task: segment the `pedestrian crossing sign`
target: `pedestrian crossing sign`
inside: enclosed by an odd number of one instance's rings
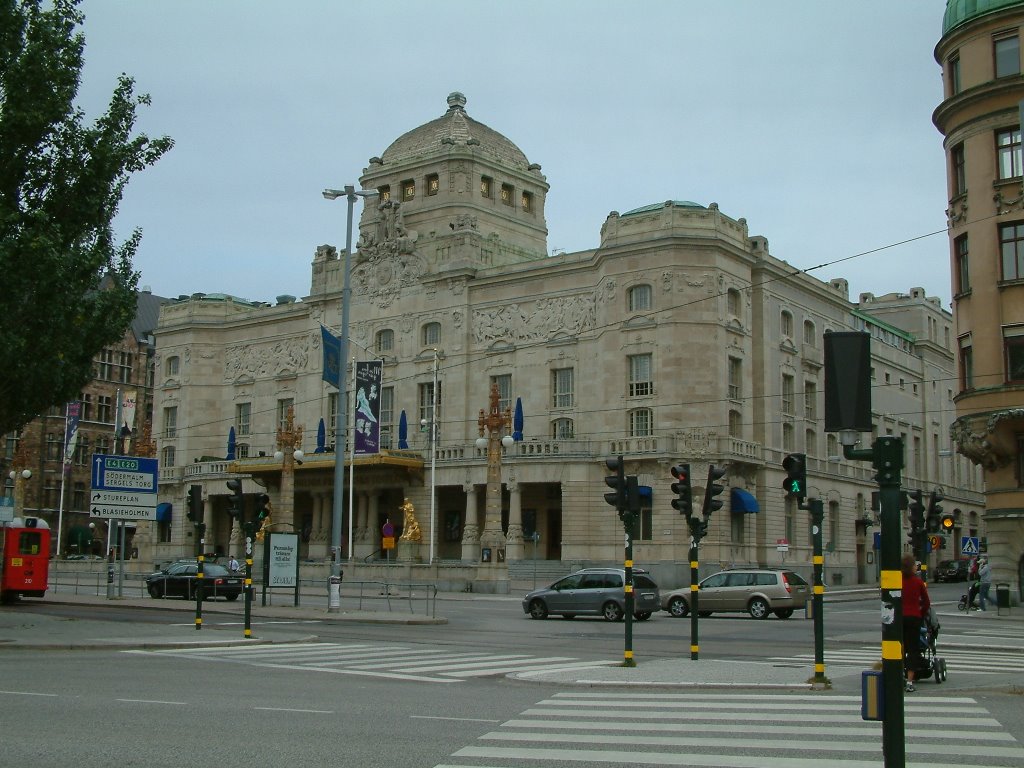
[[[979,537],[961,536],[961,553],[964,555],[970,555],[975,556],[979,554]]]

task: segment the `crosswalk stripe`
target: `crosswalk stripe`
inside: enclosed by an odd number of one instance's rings
[[[595,765],[684,766],[691,768],[818,768],[826,764],[838,768],[877,768],[881,763],[882,723],[860,719],[860,696],[766,694],[654,693],[555,692],[460,750],[434,768],[485,768],[577,764]],[[1024,765],[1024,748],[983,706],[968,696],[940,696],[907,702],[905,768],[987,768]]]

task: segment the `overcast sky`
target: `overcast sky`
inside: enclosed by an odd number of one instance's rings
[[[356,183],[371,156],[379,156],[400,134],[444,114],[451,90],[465,93],[468,115],[507,136],[541,167],[551,187],[546,206],[549,251],[594,249],[606,214],[672,199],[719,204],[723,214],[748,221],[750,235],[765,235],[773,255],[789,262],[823,280],[846,277],[854,300],[863,290],[879,294],[922,286],[949,308],[950,284],[944,210],[947,204],[943,149],[930,117],[941,98],[941,71],[932,54],[940,32],[945,0],[742,0],[637,2],[592,0],[433,0],[429,2],[334,0],[83,0],[87,57],[79,101],[91,119],[102,111],[122,71],[136,78],[137,90],[153,97],[136,126],[150,135],[170,135],[176,145],[156,166],[132,177],[117,222],[122,238],[139,226],[144,236],[135,261],[143,285],[164,296],[216,291],[255,300],[310,293],[310,266],[317,244],[344,245],[345,203],[324,201],[321,189]]]

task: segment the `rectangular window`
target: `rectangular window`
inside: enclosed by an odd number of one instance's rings
[[[390,329],[385,329],[378,332],[377,337],[377,352],[383,354],[392,352],[394,345],[394,332]]]
[[[1020,54],[1019,39],[1016,34],[998,38],[994,40],[994,63],[995,77],[999,78],[1020,74]]]
[[[434,382],[428,382],[419,384],[418,398],[420,422],[429,424],[434,420],[435,400]],[[437,418],[440,419],[440,406],[441,384],[442,383],[438,382],[436,403],[437,411]]]
[[[733,438],[742,439],[743,435],[742,424],[742,415],[739,411],[733,410],[729,410],[729,436]]]
[[[380,391],[379,412],[380,435],[381,447],[387,449],[394,448],[393,441],[394,399],[394,387],[382,387]]]
[[[961,390],[967,390],[973,388],[973,355],[970,337],[966,337],[960,340],[960,378]]]
[[[804,398],[804,403],[805,419],[812,420],[817,419],[817,388],[815,382],[805,381]]]
[[[407,180],[402,182],[402,198],[403,202],[413,200],[415,197],[416,189],[414,180]]]
[[[425,180],[426,190],[426,194],[429,196],[433,196],[439,193],[439,178],[437,174],[432,174],[427,176]]]
[[[957,197],[966,193],[965,156],[963,143],[959,143],[952,148],[951,153],[951,164],[953,187],[953,197]]]
[[[493,196],[493,181],[490,177],[482,176],[480,183],[480,188],[481,196],[490,200]]]
[[[961,73],[959,52],[958,52],[949,57],[947,69],[949,85],[949,95],[955,95],[960,93],[962,87],[961,82]]]
[[[1020,177],[1022,173],[1021,144],[1021,134],[1019,128],[1001,130],[996,133],[996,140],[998,160],[998,179],[1010,179]]]
[[[1024,274],[1024,224],[1020,223],[1002,225],[999,227],[1002,280],[1007,281],[1020,279]]]
[[[574,368],[564,368],[552,370],[552,391],[553,395],[552,408],[569,408],[573,407],[574,386]]]
[[[512,405],[512,399],[511,388],[512,378],[511,374],[504,374],[502,375],[492,376],[490,380],[492,385],[497,384],[499,396],[499,409],[502,413],[507,409],[511,409]]]
[[[781,413],[788,415],[794,415],[795,411],[794,396],[794,380],[793,376],[787,374],[783,374],[782,379],[781,406]]]
[[[647,437],[653,435],[653,412],[649,409],[638,409],[630,412],[630,437]]]
[[[1024,326],[1004,330],[1004,339],[1006,378],[1006,383],[1024,383]]]
[[[529,192],[523,192],[521,196],[521,208],[524,213],[531,213],[533,210],[533,195]]]
[[[552,421],[552,438],[557,439],[574,439],[574,423],[572,419],[563,418]]]
[[[384,185],[378,188],[378,198],[379,202],[386,202],[390,201],[390,185]]]
[[[277,401],[277,429],[282,430],[287,429],[287,423],[289,411],[292,411],[294,421],[294,398],[284,398]]]
[[[423,325],[423,345],[427,347],[438,346],[441,341],[441,327],[440,323],[434,322]]]
[[[507,205],[512,206],[514,203],[514,189],[511,185],[505,184],[501,184],[501,202]]]
[[[236,431],[238,437],[245,437],[251,435],[251,403],[236,403],[235,423]]]
[[[969,246],[968,235],[965,234],[955,239],[954,243],[955,259],[955,269],[956,293],[963,294],[970,291],[969,265]]]
[[[97,399],[97,420],[106,423],[113,423],[115,415],[114,410],[115,406],[113,397],[100,395]]]
[[[177,406],[164,408],[164,424],[163,433],[165,439],[173,439],[177,437]]]
[[[628,389],[629,397],[649,396],[653,394],[652,369],[652,356],[647,354],[629,356],[629,385]]]
[[[629,311],[632,312],[646,311],[651,309],[652,305],[652,289],[650,285],[646,284],[630,287],[628,294]]]
[[[795,444],[794,429],[792,424],[787,422],[782,425],[782,431],[783,449],[790,452],[795,450]]]
[[[742,396],[742,362],[739,358],[728,357],[727,384],[728,398],[734,400],[740,400]]]

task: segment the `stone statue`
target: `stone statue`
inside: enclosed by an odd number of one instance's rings
[[[421,530],[415,516],[413,504],[406,498],[401,507],[403,514],[403,530],[400,541],[417,542],[422,540]]]

